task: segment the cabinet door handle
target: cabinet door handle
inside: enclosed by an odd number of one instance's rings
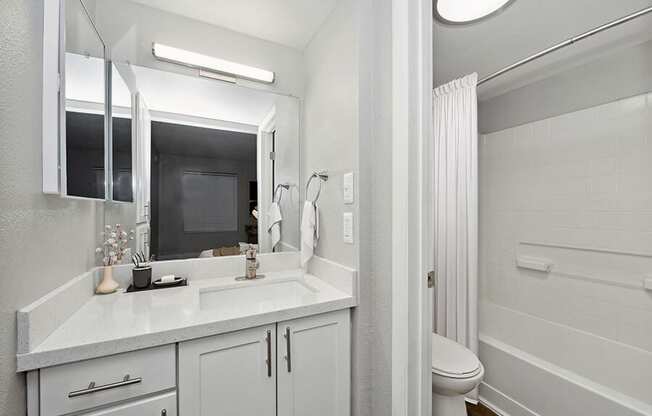
[[[284,336],[286,339],[286,354],[285,358],[287,363],[287,371],[290,372],[292,371],[291,360],[291,340],[290,329],[291,328],[287,327],[286,328]]]
[[[267,369],[267,376],[271,378],[272,376],[272,358],[271,337],[271,330],[267,330],[266,336],[267,350],[267,357],[266,361]]]
[[[83,389],[70,392],[68,395],[69,398],[72,398],[93,393],[116,388],[130,385],[140,383],[142,382],[142,378],[138,377],[132,379],[128,374],[124,376],[122,381],[107,384],[98,386],[95,385],[95,382],[91,381],[86,389]]]

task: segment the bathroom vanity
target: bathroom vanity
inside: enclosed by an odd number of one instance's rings
[[[67,317],[48,316],[49,311],[73,298],[99,276],[82,276],[20,311],[18,344],[27,350],[17,356],[18,371],[27,371],[29,415],[52,416],[73,414],[94,415],[266,415],[348,415],[350,411],[350,308],[355,306],[355,271],[316,257],[307,273],[298,268],[283,269],[282,264],[298,265],[298,253],[261,255],[261,273],[266,277],[250,281],[236,281],[234,276],[222,276],[244,260],[240,257],[186,260],[175,262],[157,262],[155,273],[173,267],[190,272],[189,286],[131,293],[120,292],[109,295],[90,295]],[[47,326],[62,321],[48,334]],[[219,277],[206,277],[212,272]]]
[[[304,269],[300,267],[300,217],[304,200],[339,198],[336,187],[321,189],[328,175],[320,166],[309,166],[317,171],[309,179],[301,174],[301,122],[303,83],[303,53],[222,28],[129,1],[54,0],[46,2],[43,14],[43,190],[46,194],[97,202],[96,234],[87,264],[104,264],[81,275],[17,312],[17,371],[27,373],[29,416],[90,415],[132,416],[257,415],[284,415],[345,416],[350,414],[350,309],[357,304],[356,271],[315,256]],[[248,68],[272,75],[262,80],[164,56],[159,52],[183,47],[216,62],[229,62],[233,68]],[[136,252],[135,268],[147,271],[145,283],[169,275],[187,279],[187,286],[126,293],[133,279],[130,258]],[[235,280],[245,274],[243,251],[253,251],[255,246],[260,264],[250,257],[246,273],[265,276],[254,280]],[[201,49],[199,39],[221,39]],[[117,293],[94,295],[100,281],[103,294],[120,287]],[[168,38],[158,29],[175,28]],[[353,244],[353,228],[343,244]],[[346,211],[354,210],[352,194]],[[250,58],[235,51],[251,50]]]

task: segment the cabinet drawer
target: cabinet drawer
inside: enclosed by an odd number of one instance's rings
[[[81,416],[176,416],[177,412],[176,393],[169,393],[161,396],[150,397],[141,400],[88,413],[85,413]]]
[[[159,347],[46,368],[40,370],[40,398],[41,416],[55,416],[83,410],[176,387],[175,345],[167,345]]]

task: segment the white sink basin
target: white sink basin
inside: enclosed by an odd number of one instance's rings
[[[207,309],[218,308],[235,312],[246,309],[247,310],[255,309],[262,312],[297,306],[313,301],[318,291],[300,280],[270,280],[266,281],[245,282],[235,285],[200,288],[200,309]]]

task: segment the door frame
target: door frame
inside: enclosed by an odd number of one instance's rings
[[[433,59],[432,0],[392,1],[392,218],[392,416],[431,416],[431,370],[432,292],[427,285],[427,273],[433,268],[432,243],[432,215],[431,170]]]
[[[266,213],[273,196],[269,185],[272,177],[270,164],[268,162],[271,149],[271,145],[270,141],[273,133],[276,128],[276,108],[274,105],[258,126],[257,139],[257,179],[258,213],[258,251],[262,253],[271,252],[271,242],[267,231],[268,227]]]

